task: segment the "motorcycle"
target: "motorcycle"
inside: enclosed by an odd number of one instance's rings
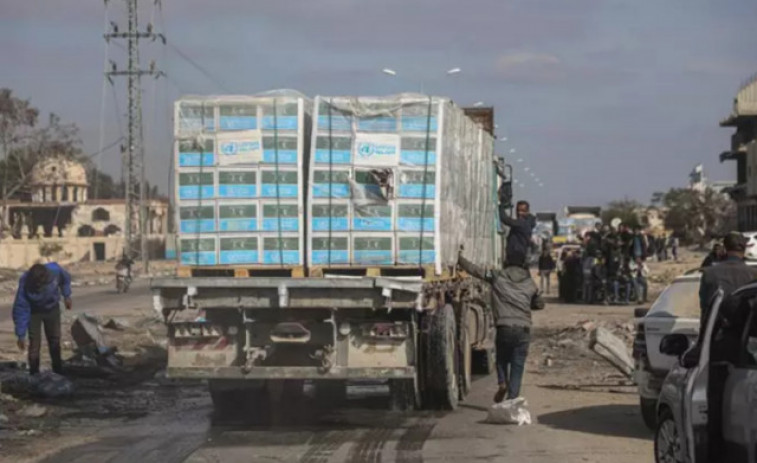
[[[128,268],[123,267],[119,268],[117,266],[116,273],[116,289],[117,293],[126,293],[129,289],[132,279]]]

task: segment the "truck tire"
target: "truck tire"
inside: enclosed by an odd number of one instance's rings
[[[433,400],[432,407],[448,410],[456,409],[459,401],[458,372],[458,361],[459,355],[456,346],[458,338],[454,311],[451,305],[447,304],[432,315],[429,337],[429,354],[427,360],[428,381],[426,385]]]
[[[390,403],[390,409],[394,411],[408,411],[413,410],[419,406],[419,402],[414,379],[389,379]]]
[[[655,431],[657,427],[657,409],[656,411],[657,402],[655,399],[651,399],[640,397],[640,410],[642,418],[644,423],[650,430]]]

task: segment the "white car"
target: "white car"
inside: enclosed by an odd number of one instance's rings
[[[657,419],[656,407],[663,382],[668,373],[677,363],[677,357],[664,354],[659,350],[662,338],[669,334],[682,334],[687,336],[692,344],[699,335],[701,309],[700,311],[699,291],[701,272],[696,269],[676,278],[671,284],[667,286],[654,302],[649,310],[637,309],[635,314],[636,334],[633,347],[633,357],[635,361],[635,381],[638,387],[642,417],[646,425],[651,429],[655,430]],[[757,262],[748,262],[748,266],[757,266]]]
[[[749,232],[743,232],[742,234],[747,240],[745,256],[747,260],[757,260],[757,231],[753,231]]]
[[[701,273],[698,272],[677,277],[657,298],[649,310],[636,309],[636,334],[633,347],[633,355],[635,362],[635,381],[638,386],[642,419],[651,430],[656,428],[656,405],[664,379],[677,360],[674,356],[662,354],[659,348],[661,340],[665,335],[673,333],[684,334],[694,341],[698,335],[700,323],[699,288]]]

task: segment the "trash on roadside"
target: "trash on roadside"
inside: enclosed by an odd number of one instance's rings
[[[50,371],[46,371],[36,375],[30,375],[25,372],[20,372],[2,382],[2,392],[6,394],[19,395],[28,395],[47,398],[58,398],[72,395],[74,391],[74,386],[72,382],[63,376]]]
[[[494,424],[517,424],[518,426],[531,424],[532,422],[530,413],[527,409],[527,401],[522,397],[507,400],[494,404],[489,408],[487,422]]]
[[[123,331],[129,327],[129,324],[122,320],[114,318],[107,321],[103,326],[105,328],[119,331]]]
[[[107,348],[104,338],[100,332],[97,320],[85,314],[79,314],[75,319],[71,326],[71,334],[76,344],[80,348],[85,348],[91,346],[93,346],[99,350]]]
[[[599,327],[591,333],[589,348],[613,366],[627,377],[632,379],[634,370],[634,363],[626,345],[623,340],[614,335],[606,329]]]

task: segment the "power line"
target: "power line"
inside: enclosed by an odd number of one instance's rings
[[[170,49],[187,62],[193,67],[201,73],[209,80],[214,83],[217,87],[227,93],[233,93],[222,83],[217,79],[206,69],[194,60],[172,43],[168,42],[167,44]]]

